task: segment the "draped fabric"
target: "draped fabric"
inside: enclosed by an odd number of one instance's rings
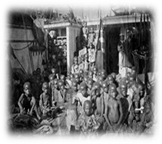
[[[39,45],[40,46],[44,46],[45,41],[44,40],[44,34],[41,28],[37,27],[35,23],[33,23],[33,34],[35,38],[36,38]]]

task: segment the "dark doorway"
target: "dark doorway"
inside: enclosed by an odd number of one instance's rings
[[[118,73],[118,55],[117,46],[119,41],[120,27],[115,25],[116,26],[114,26],[110,25],[112,26],[107,26],[104,28],[105,34],[105,45],[106,43],[105,50],[105,67],[107,71],[108,75],[109,74],[113,72]]]

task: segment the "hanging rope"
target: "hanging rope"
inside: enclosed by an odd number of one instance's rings
[[[14,48],[12,47],[13,50],[18,51],[23,50],[30,47],[32,44],[32,42],[30,43],[26,46],[21,48]],[[10,45],[11,45],[11,44],[10,43]]]

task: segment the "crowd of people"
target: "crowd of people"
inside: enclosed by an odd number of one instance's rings
[[[67,133],[72,134],[79,134],[83,135],[92,134],[120,133],[120,132],[139,133],[146,133],[150,132],[153,124],[153,112],[154,104],[153,91],[152,87],[149,87],[137,78],[135,69],[133,68],[123,77],[119,74],[114,73],[107,74],[105,70],[98,70],[95,66],[90,71],[84,71],[81,69],[76,71],[74,70],[66,75],[59,75],[53,66],[48,72],[41,72],[39,68],[32,74],[29,80],[24,82],[22,92],[18,97],[16,104],[17,104],[17,110],[18,114],[12,119],[12,126],[13,130],[23,128],[26,123],[26,128],[38,133],[44,133],[47,131],[52,134],[62,130]],[[23,120],[26,122],[21,125]],[[36,124],[34,126],[30,124],[32,123]]]

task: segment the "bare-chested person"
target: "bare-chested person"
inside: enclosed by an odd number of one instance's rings
[[[112,84],[109,85],[109,90],[110,96],[106,104],[105,109],[105,114],[104,114],[106,121],[108,125],[108,130],[113,131],[117,130],[120,126],[123,118],[123,113],[121,104],[119,100],[117,98],[116,100],[117,94],[116,85],[112,83]]]
[[[104,81],[102,84],[101,94],[103,98],[103,113],[105,113],[105,107],[107,102],[109,98],[108,85],[107,81]]]

